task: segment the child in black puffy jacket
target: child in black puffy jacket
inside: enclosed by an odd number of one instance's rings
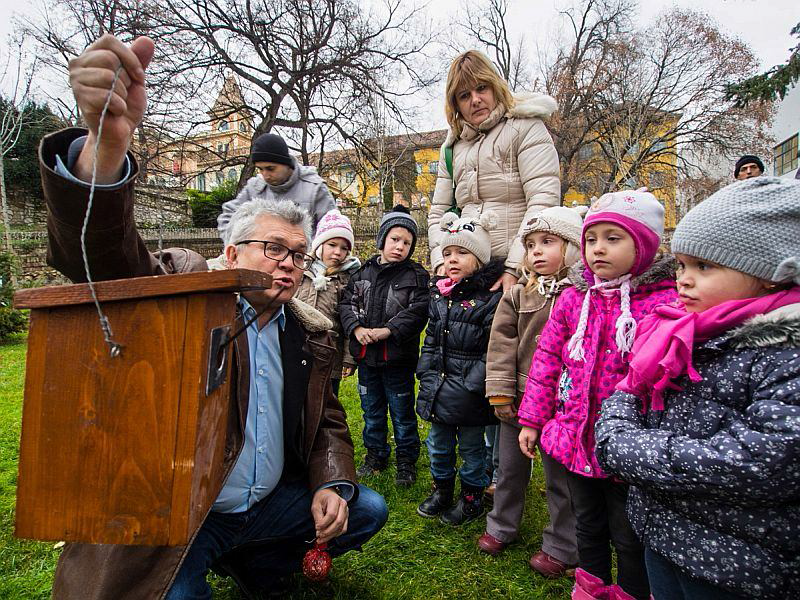
[[[483,514],[482,492],[489,483],[484,454],[484,427],[498,422],[485,396],[486,355],[493,316],[503,290],[489,290],[502,274],[504,268],[502,259],[490,262],[491,246],[488,230],[494,226],[495,216],[490,212],[482,215],[479,221],[469,218],[458,219],[453,213],[443,216],[440,226],[444,231],[442,242],[445,272],[431,287],[428,328],[417,369],[420,384],[416,411],[424,419],[432,423],[427,443],[434,486],[433,493],[418,506],[418,514],[424,517],[439,517],[445,524],[458,525],[475,519]],[[461,492],[458,502],[452,507],[455,483],[456,443],[464,464],[460,467]]]
[[[405,486],[413,484],[416,479],[416,462],[419,455],[420,443],[416,416],[414,412],[414,371],[419,353],[419,337],[427,321],[428,273],[421,265],[411,259],[416,241],[417,227],[407,208],[398,205],[382,219],[377,238],[379,253],[368,260],[350,279],[339,305],[340,320],[352,355],[358,366],[358,386],[364,418],[363,439],[367,454],[364,464],[356,472],[361,478],[387,469],[390,452],[388,441],[387,406],[391,417],[396,445],[397,474],[395,483]]]

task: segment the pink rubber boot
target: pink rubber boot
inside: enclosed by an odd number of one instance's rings
[[[609,592],[611,588],[616,586],[605,586],[603,580],[578,567],[575,572],[575,582],[571,596],[572,600],[613,600]]]

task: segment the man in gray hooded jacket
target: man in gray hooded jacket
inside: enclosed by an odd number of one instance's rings
[[[335,207],[335,202],[323,179],[319,175],[314,167],[301,165],[289,152],[286,142],[276,134],[267,133],[259,136],[253,141],[251,152],[257,174],[250,178],[236,198],[223,204],[221,213],[218,218],[218,230],[224,242],[228,243],[228,225],[232,215],[243,204],[257,198],[276,200],[288,199],[308,211],[312,218],[314,233],[321,217]]]

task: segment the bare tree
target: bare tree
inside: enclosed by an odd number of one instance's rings
[[[197,49],[197,56],[184,69],[227,69],[243,82],[248,109],[255,117],[255,135],[268,132],[277,127],[289,132],[305,161],[313,150],[320,151],[319,141],[335,137],[358,144],[360,128],[372,100],[378,97],[393,120],[403,122],[407,113],[402,100],[436,79],[417,62],[434,35],[418,26],[421,11],[397,0],[387,0],[379,7],[366,8],[353,0],[263,0],[257,3],[238,0],[163,0],[166,9],[158,19],[157,29],[160,36],[183,36]],[[241,182],[251,174],[251,167],[242,171]]]
[[[703,170],[703,157],[711,156],[733,158],[747,149],[765,144],[768,138],[765,127],[770,119],[770,106],[764,103],[742,110],[726,99],[726,85],[740,76],[743,64],[756,64],[752,52],[740,41],[721,33],[706,15],[692,11],[673,9],[661,15],[653,25],[642,31],[628,34],[612,46],[608,83],[596,96],[597,140],[602,165],[603,191],[607,191],[624,182],[628,185],[641,183],[654,173],[674,172],[674,177],[689,175]]]
[[[30,121],[29,113],[32,106],[31,86],[37,67],[37,62],[35,58],[28,60],[29,56],[26,50],[24,37],[19,37],[8,45],[12,49],[6,58],[0,82],[9,92],[8,97],[0,97],[0,202],[2,206],[3,227],[6,249],[9,254],[13,254],[10,236],[11,227],[5,178],[5,157],[17,144],[22,130]],[[11,275],[12,285],[16,286],[16,278],[12,269]]]
[[[465,42],[476,43],[492,58],[501,75],[507,82],[512,91],[521,91],[531,84],[531,67],[530,58],[526,50],[527,45],[524,36],[520,35],[516,39],[510,34],[507,19],[510,0],[488,0],[485,5],[477,9],[473,3],[468,2],[463,5],[461,18],[458,22],[458,28],[466,38],[463,42],[457,38],[451,45],[456,51],[460,51]]]
[[[581,191],[590,195],[598,191],[588,184],[587,173],[592,171],[596,161],[592,151],[599,138],[604,112],[597,109],[597,97],[610,86],[610,74],[613,67],[612,50],[619,37],[630,31],[636,5],[630,0],[586,0],[581,6],[561,11],[569,32],[568,41],[558,46],[553,57],[543,57],[542,61],[545,65],[542,76],[546,91],[556,99],[559,109],[548,121],[548,127],[553,135],[561,166],[561,190],[562,199],[569,189],[581,187]]]

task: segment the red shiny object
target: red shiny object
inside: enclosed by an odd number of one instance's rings
[[[311,581],[320,582],[326,580],[330,573],[332,565],[332,560],[330,555],[327,550],[327,543],[316,543],[314,547],[305,554],[302,564],[303,575]]]

